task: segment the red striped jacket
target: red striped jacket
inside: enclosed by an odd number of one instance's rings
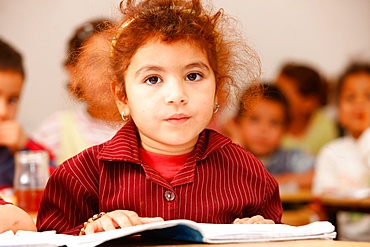
[[[119,209],[134,210],[140,217],[162,217],[166,220],[173,219],[189,219],[197,222],[216,223],[230,223],[236,218],[250,217],[258,214],[273,220],[277,223],[281,222],[282,209],[277,181],[269,174],[260,161],[243,148],[232,143],[230,139],[212,130],[205,130],[200,134],[197,144],[182,168],[172,181],[168,182],[153,169],[140,159],[138,144],[138,135],[134,122],[129,122],[117,132],[111,140],[99,145],[89,148],[68,160],[56,169],[50,178],[46,187],[37,220],[38,231],[55,230],[59,233],[72,234],[77,235],[84,222],[93,215],[102,211],[107,212]]]

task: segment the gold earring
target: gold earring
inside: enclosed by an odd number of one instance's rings
[[[122,111],[121,116],[123,121],[126,122],[130,119],[128,114],[126,117],[124,114],[124,111]]]
[[[219,108],[220,107],[218,103],[216,101],[215,105],[215,109],[213,113],[214,114],[216,114],[218,112]]]

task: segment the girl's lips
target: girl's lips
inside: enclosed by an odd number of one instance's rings
[[[185,123],[189,118],[190,120],[190,116],[183,114],[175,114],[165,120],[168,122],[174,124],[180,124]]]

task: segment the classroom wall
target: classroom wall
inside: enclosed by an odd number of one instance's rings
[[[307,62],[318,68],[329,78],[334,78],[349,61],[353,59],[370,60],[370,1],[366,0],[228,0],[213,0],[215,7],[223,7],[225,11],[241,21],[241,28],[247,39],[261,57],[263,74],[262,78],[268,80],[273,79],[282,63],[291,60]],[[71,37],[74,28],[89,19],[97,17],[110,17],[114,19],[119,18],[118,7],[120,0],[34,0],[30,1],[22,0],[0,0],[0,36],[15,45],[24,55],[27,74],[26,83],[19,114],[19,119],[30,133],[44,118],[57,111],[76,107],[76,105],[67,95],[64,87],[66,78],[62,65],[65,56],[67,40]]]

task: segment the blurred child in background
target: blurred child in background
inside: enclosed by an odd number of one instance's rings
[[[306,65],[292,64],[285,64],[282,68],[276,80],[276,86],[282,91],[290,105],[290,121],[287,127],[287,130],[282,140],[282,146],[285,148],[299,148],[316,156],[319,149],[326,143],[339,136],[337,125],[334,119],[330,118],[324,110],[324,107],[327,103],[328,94],[327,89],[327,84],[320,74],[314,69]]]
[[[23,65],[23,59],[21,54],[13,47],[8,43],[0,39],[0,190],[6,190],[13,187],[13,181],[15,169],[14,159],[14,155],[17,151],[26,150],[45,150],[44,147],[30,139],[20,123],[16,118],[17,113],[25,78],[25,71]],[[53,171],[52,157],[50,157],[51,162],[50,167],[50,171]],[[3,191],[4,194],[8,193]]]
[[[67,58],[64,64],[68,77],[68,91],[73,98],[82,104],[77,109],[58,112],[47,118],[33,133],[33,138],[49,148],[54,153],[58,165],[86,148],[103,142],[110,139],[122,125],[121,118],[114,100],[114,96],[110,91],[110,77],[108,71],[101,72],[98,68],[110,62],[108,59],[104,61],[100,59],[102,52],[109,52],[110,43],[105,44],[106,40],[99,36],[99,33],[109,28],[111,24],[109,21],[102,19],[97,19],[85,23],[78,28],[69,42]],[[105,95],[103,99],[101,95]]]
[[[242,96],[239,109],[236,116],[233,120],[236,132],[234,136],[238,138],[234,140],[260,159],[270,173],[276,178],[280,185],[295,185],[304,188],[310,188],[312,179],[313,171],[314,158],[300,150],[294,149],[285,149],[281,147],[280,143],[289,123],[289,108],[288,103],[280,91],[276,86],[269,84],[265,84],[261,86],[262,94],[250,102],[251,94],[255,94],[255,87],[259,87],[258,85],[252,86],[247,88]]]
[[[344,129],[346,134],[345,136],[332,141],[323,147],[317,157],[317,161],[315,165],[315,174],[313,182],[313,193],[319,196],[344,192],[348,195],[353,195],[356,190],[366,189],[370,189],[370,64],[362,63],[354,63],[343,73],[338,82],[337,88],[339,112],[339,122]],[[341,240],[364,241],[370,241],[370,214],[340,212],[337,217],[339,237]]]

